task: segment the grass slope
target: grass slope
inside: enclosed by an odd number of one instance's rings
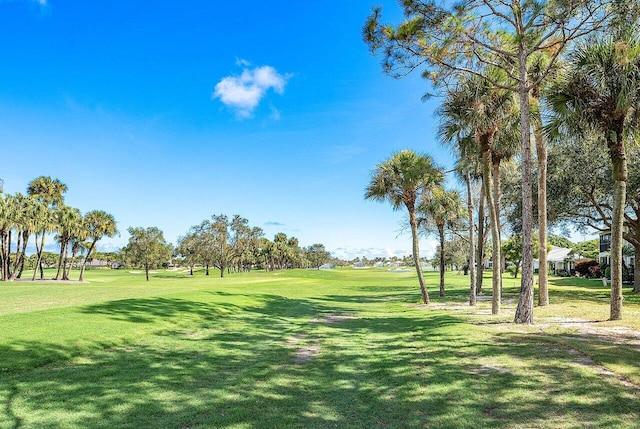
[[[600,283],[574,279],[556,279],[551,290],[552,307],[536,309],[537,326],[520,328],[510,323],[517,298],[517,284],[506,279],[504,316],[490,316],[490,302],[481,302],[477,310],[466,307],[466,277],[448,273],[446,298],[434,298],[431,308],[422,307],[414,274],[349,269],[332,271],[294,270],[285,272],[236,274],[223,278],[162,271],[146,283],[143,275],[122,271],[94,271],[86,274],[90,284],[0,283],[0,428],[160,428],[349,427],[516,428],[636,428],[640,413],[638,397],[640,381],[638,344],[622,336],[603,333],[637,332],[640,313],[637,296],[627,295],[625,322],[608,322],[607,292]],[[437,289],[437,273],[428,273],[432,292]]]

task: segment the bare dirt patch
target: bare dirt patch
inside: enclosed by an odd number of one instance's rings
[[[491,375],[496,373],[503,374],[511,373],[511,370],[502,367],[486,365],[481,365],[478,367],[473,368],[469,371],[472,373],[480,376],[487,377]]]
[[[331,324],[346,320],[351,320],[357,318],[353,315],[349,314],[329,314],[319,318],[312,319],[310,322],[311,323]]]
[[[318,339],[316,339],[309,341],[305,335],[297,334],[287,339],[286,341],[289,346],[294,347],[296,351],[293,357],[293,361],[296,363],[305,363],[310,361],[320,353],[321,348]]]
[[[316,338],[310,338],[306,335],[302,334],[296,334],[286,339],[287,346],[294,349],[295,353],[292,360],[296,363],[305,363],[309,362],[318,356],[321,351],[320,341]],[[340,322],[346,320],[356,319],[356,316],[351,314],[326,314],[310,320],[310,323],[328,325]]]

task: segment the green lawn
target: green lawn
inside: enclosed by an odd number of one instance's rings
[[[536,308],[536,326],[520,327],[510,324],[517,301],[518,283],[505,277],[503,316],[490,316],[490,301],[482,301],[474,310],[465,305],[468,277],[447,273],[447,298],[437,298],[437,273],[426,274],[434,305],[422,307],[415,275],[375,269],[329,271],[298,270],[270,273],[262,272],[205,277],[200,271],[193,278],[181,272],[158,271],[147,284],[143,275],[123,271],[88,271],[89,284],[0,283],[0,428],[227,428],[282,427],[577,428],[636,428],[640,419],[640,343],[635,335],[640,325],[640,300],[626,289],[625,321],[608,323],[608,293],[599,282],[575,279],[553,279],[550,308]],[[490,293],[490,280],[484,283]]]

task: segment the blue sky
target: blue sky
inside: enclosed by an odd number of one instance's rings
[[[373,4],[382,5],[387,20],[397,22],[402,16],[395,0],[227,2],[197,1],[138,1],[0,0],[0,138],[3,150],[0,172],[6,193],[25,192],[28,181],[42,174],[57,177],[68,185],[66,203],[83,211],[103,209],[115,215],[122,236],[101,244],[103,249],[126,244],[128,226],[159,226],[171,242],[211,214],[241,214],[271,237],[279,231],[298,238],[303,246],[319,242],[341,257],[410,253],[410,236],[398,235],[403,215],[382,204],[362,200],[371,170],[393,152],[404,148],[429,153],[444,167],[451,166],[450,154],[435,141],[437,122],[433,112],[437,99],[424,104],[420,99],[429,87],[417,74],[398,81],[382,74],[379,59],[371,56],[361,38],[361,27]],[[422,240],[425,250],[433,247],[432,241]]]

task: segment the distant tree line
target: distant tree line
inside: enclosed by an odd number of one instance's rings
[[[192,275],[194,266],[199,265],[205,267],[205,274],[209,275],[210,268],[218,268],[221,278],[226,273],[249,271],[255,268],[269,271],[293,268],[318,268],[331,259],[323,244],[316,244],[306,247],[300,247],[298,239],[280,232],[275,235],[273,241],[264,237],[264,231],[258,227],[250,227],[248,219],[235,215],[231,218],[221,213],[204,220],[200,224],[192,226],[186,233],[178,239],[175,254],[180,257],[183,264],[189,267]]]

